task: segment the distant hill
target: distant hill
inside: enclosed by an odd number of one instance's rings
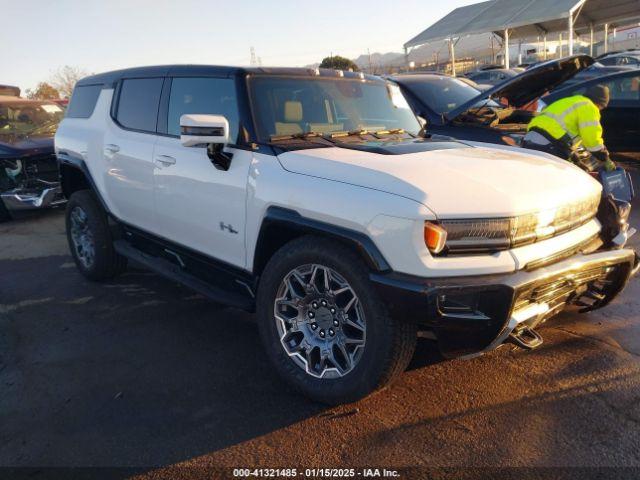
[[[375,52],[370,55],[366,54],[361,55],[352,60],[362,69],[365,70],[369,70],[370,62],[373,69],[379,66],[396,65],[404,63],[404,53],[393,52],[381,53]]]

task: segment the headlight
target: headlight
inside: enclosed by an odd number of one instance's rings
[[[588,222],[595,216],[599,204],[600,196],[596,196],[592,198],[565,205],[555,209],[547,210],[515,217],[501,218],[463,219],[441,220],[438,224],[446,233],[445,247],[438,251],[434,249],[427,243],[432,253],[452,254],[475,253],[505,250],[529,244],[552,237],[576,228]],[[425,226],[425,242],[427,239],[427,222]]]

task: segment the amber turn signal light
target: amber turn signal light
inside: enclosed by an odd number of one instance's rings
[[[424,229],[424,241],[430,252],[437,254],[441,252],[444,248],[446,243],[447,233],[445,229],[438,225],[434,224],[430,222],[425,222]]]

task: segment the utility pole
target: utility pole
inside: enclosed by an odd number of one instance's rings
[[[372,69],[372,65],[371,58],[370,50],[368,47],[367,51],[368,55],[368,59],[369,71],[368,73],[373,73]]]

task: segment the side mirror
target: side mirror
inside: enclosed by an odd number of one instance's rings
[[[225,171],[229,170],[233,156],[232,152],[231,154],[223,151],[224,146],[229,143],[229,122],[224,116],[220,115],[198,114],[185,114],[180,117],[180,124],[181,134],[180,139],[183,146],[188,147],[206,147],[208,156],[212,163],[217,169]]]
[[[223,145],[229,143],[229,122],[224,116],[220,115],[198,114],[185,114],[180,116],[180,128],[181,134],[180,139],[183,146],[188,147],[203,147],[212,144]]]

